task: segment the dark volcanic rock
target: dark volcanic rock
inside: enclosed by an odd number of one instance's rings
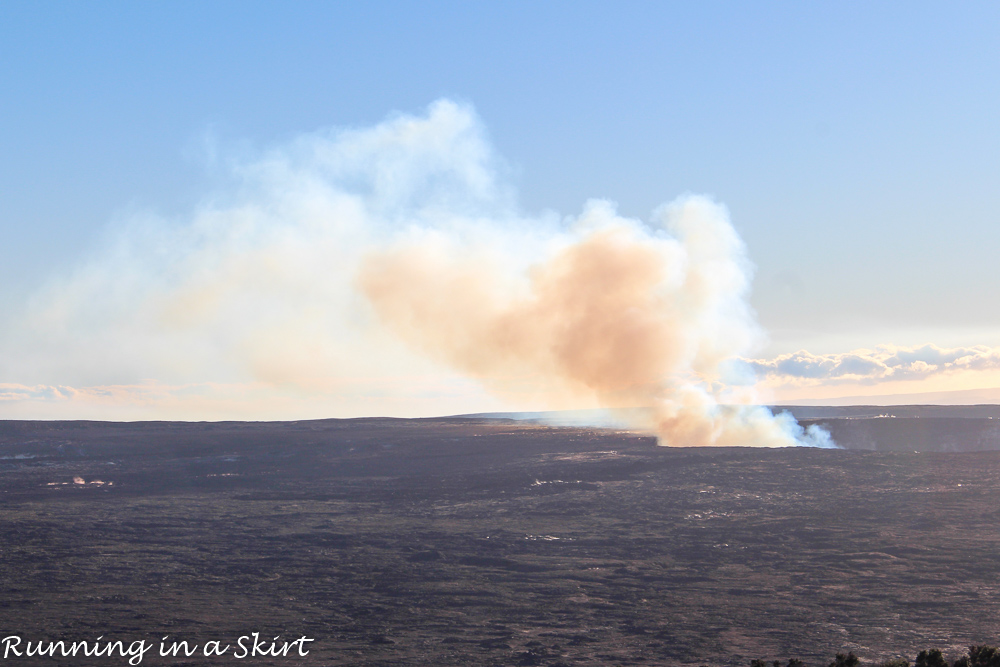
[[[935,646],[957,655],[968,644],[996,643],[1000,632],[1000,508],[1000,451],[912,453],[939,441],[899,426],[911,418],[967,449],[980,448],[957,427],[923,417],[861,418],[876,433],[896,434],[890,451],[658,448],[652,439],[626,432],[551,427],[508,420],[330,420],[288,423],[173,424],[169,423],[0,422],[0,632],[30,639],[177,639],[199,644],[249,635],[316,638],[308,658],[246,659],[243,664],[386,665],[746,665],[751,658],[801,658],[811,665],[825,665],[837,651],[881,660]],[[233,658],[191,657],[189,664],[233,664]],[[142,664],[183,664],[149,654]],[[118,663],[77,657],[73,665]]]

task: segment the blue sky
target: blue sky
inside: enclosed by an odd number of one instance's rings
[[[166,219],[183,219],[208,198],[233,190],[232,163],[326,127],[372,127],[395,113],[420,114],[435,100],[447,98],[473,107],[525,214],[578,215],[589,198],[613,199],[622,215],[647,219],[655,207],[686,193],[707,194],[725,205],[757,268],[750,300],[771,342],[755,354],[764,359],[803,350],[817,356],[881,346],[1000,347],[1000,316],[993,304],[1000,287],[994,252],[1000,244],[1000,7],[994,3],[608,3],[578,2],[160,3],[3,3],[0,14],[0,303],[12,314],[53,280],[101,252],[117,228],[151,212]],[[0,365],[9,383],[25,382]],[[986,379],[947,388],[990,385]]]

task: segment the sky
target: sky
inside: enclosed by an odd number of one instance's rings
[[[289,418],[378,414],[415,415],[588,405],[580,392],[515,391],[482,368],[429,342],[418,319],[404,332],[357,283],[360,257],[393,250],[407,229],[447,236],[466,254],[474,241],[509,249],[489,287],[525,279],[535,265],[588,238],[566,231],[600,209],[607,225],[655,227],[662,207],[693,195],[742,239],[727,259],[748,282],[734,293],[749,310],[719,325],[747,333],[729,350],[755,373],[755,401],[891,402],[923,396],[938,402],[1000,400],[1000,312],[993,306],[1000,284],[994,256],[1000,241],[1000,7],[993,3],[576,2],[169,3],[2,3],[0,12],[0,418]],[[694,346],[721,340],[699,323]],[[328,219],[353,220],[354,227],[322,228]],[[462,319],[456,330],[481,331]]]

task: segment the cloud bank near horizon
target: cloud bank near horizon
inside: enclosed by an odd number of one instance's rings
[[[859,349],[844,353],[816,355],[804,350],[778,356],[773,359],[752,359],[746,361],[761,379],[805,386],[823,384],[828,386],[847,383],[869,385],[900,381],[918,381],[944,375],[1000,370],[1000,349],[983,346],[944,348],[931,344],[921,346],[905,347],[881,345],[871,349]]]

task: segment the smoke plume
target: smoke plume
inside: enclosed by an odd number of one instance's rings
[[[439,413],[468,406],[525,409],[582,407],[645,408],[645,424],[667,445],[828,445],[824,432],[803,432],[792,419],[755,406],[753,369],[740,359],[758,350],[762,336],[747,302],[752,267],[723,207],[704,197],[686,196],[659,208],[646,222],[620,216],[610,201],[590,200],[579,216],[524,215],[472,108],[442,99],[423,116],[397,115],[372,128],[316,132],[231,165],[232,187],[208,199],[184,220],[134,214],[111,228],[101,249],[39,290],[21,312],[8,315],[0,356],[0,410],[26,416],[25,405],[105,405],[104,416],[125,404],[144,408],[129,417],[204,418],[195,406],[212,406],[214,417],[270,418]]]
[[[422,352],[479,379],[502,396],[530,387],[550,405],[573,405],[591,398],[605,408],[649,407],[646,426],[654,428],[664,444],[785,446],[800,443],[827,445],[828,437],[816,429],[805,434],[787,415],[776,419],[766,409],[749,405],[720,405],[720,399],[748,401],[753,395],[734,359],[760,342],[761,335],[746,301],[750,271],[743,248],[722,207],[704,198],[689,196],[656,210],[651,226],[618,216],[609,201],[589,201],[582,215],[546,239],[531,262],[514,261],[491,243],[492,233],[439,234],[435,229],[411,229],[386,247],[371,250],[360,267],[359,285],[383,323]]]

